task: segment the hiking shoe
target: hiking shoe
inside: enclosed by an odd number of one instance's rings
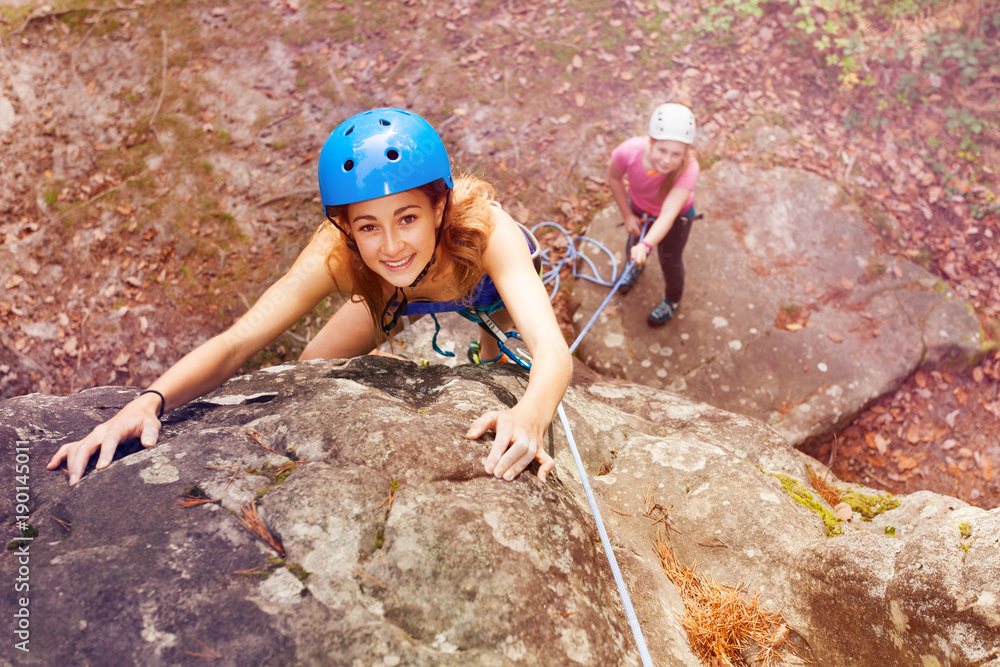
[[[491,360],[483,360],[480,356],[480,343],[477,341],[471,341],[467,353],[467,355],[471,363],[476,364],[492,364],[505,361],[504,356],[502,352],[495,358]]]
[[[642,266],[634,264],[630,271],[622,278],[618,289],[621,294],[627,294],[634,285],[638,277],[642,270]]]
[[[661,303],[657,305],[647,318],[648,323],[653,326],[657,326],[662,325],[672,318],[679,304],[664,299]]]

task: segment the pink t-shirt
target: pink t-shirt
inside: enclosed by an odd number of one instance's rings
[[[640,210],[655,216],[659,216],[663,201],[658,199],[659,186],[667,175],[657,172],[651,175],[647,174],[642,162],[643,151],[649,144],[649,136],[638,136],[626,140],[612,151],[612,161],[614,166],[626,176],[628,181],[628,193],[633,205]],[[692,153],[687,167],[672,187],[690,190],[690,195],[681,210],[681,214],[688,212],[694,204],[695,185],[700,171],[698,162]]]

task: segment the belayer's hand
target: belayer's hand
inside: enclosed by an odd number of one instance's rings
[[[104,469],[110,464],[117,447],[123,441],[138,437],[143,447],[150,448],[156,444],[161,425],[154,408],[150,410],[137,400],[125,407],[111,419],[97,426],[84,439],[62,445],[47,465],[48,470],[56,469],[65,459],[69,476],[69,485],[74,485],[79,481],[92,455],[99,447],[100,453],[96,469]]]
[[[637,237],[642,233],[641,222],[638,216],[631,213],[625,216],[624,222],[627,233],[632,236]]]
[[[491,429],[495,434],[494,443],[485,461],[485,471],[490,474],[508,481],[512,480],[526,468],[533,460],[537,460],[540,465],[537,475],[540,481],[544,481],[548,473],[555,468],[554,460],[544,451],[542,434],[545,428],[522,416],[516,407],[509,410],[487,412],[473,423],[465,436],[470,439],[477,439]]]
[[[635,244],[631,249],[630,255],[630,259],[635,262],[636,265],[640,266],[644,265],[648,257],[649,252],[644,244],[640,242]]]

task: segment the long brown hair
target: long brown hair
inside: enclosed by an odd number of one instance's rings
[[[442,274],[454,281],[456,293],[463,299],[471,298],[473,289],[484,274],[483,257],[494,226],[494,218],[490,207],[495,198],[495,190],[489,183],[471,175],[459,175],[454,180],[454,187],[450,192],[442,179],[415,188],[425,193],[434,209],[446,196],[447,199],[438,245],[438,263],[442,268]],[[340,289],[334,270],[336,266],[346,266],[351,275],[353,286],[351,300],[365,303],[368,307],[377,341],[384,341],[386,337],[381,328],[381,315],[386,305],[383,283],[378,274],[368,267],[343,233],[335,232],[339,240],[327,254],[326,267],[335,284]],[[336,208],[334,215],[336,224],[343,230],[350,230],[347,214],[347,204]]]

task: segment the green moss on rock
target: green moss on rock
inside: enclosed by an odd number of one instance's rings
[[[971,547],[977,538],[973,536],[973,527],[970,521],[964,521],[958,524],[960,538],[959,547],[967,552]]]
[[[827,537],[842,534],[841,518],[818,502],[803,484],[798,480],[788,475],[777,473],[772,473],[765,471],[761,468],[762,472],[779,480],[783,488],[792,498],[796,502],[810,510],[822,519]]]
[[[859,513],[863,521],[871,521],[873,517],[877,516],[887,511],[894,509],[900,505],[900,501],[896,500],[891,494],[866,495],[856,491],[853,491],[846,494],[842,497],[842,502],[847,503],[851,507],[853,511]]]

